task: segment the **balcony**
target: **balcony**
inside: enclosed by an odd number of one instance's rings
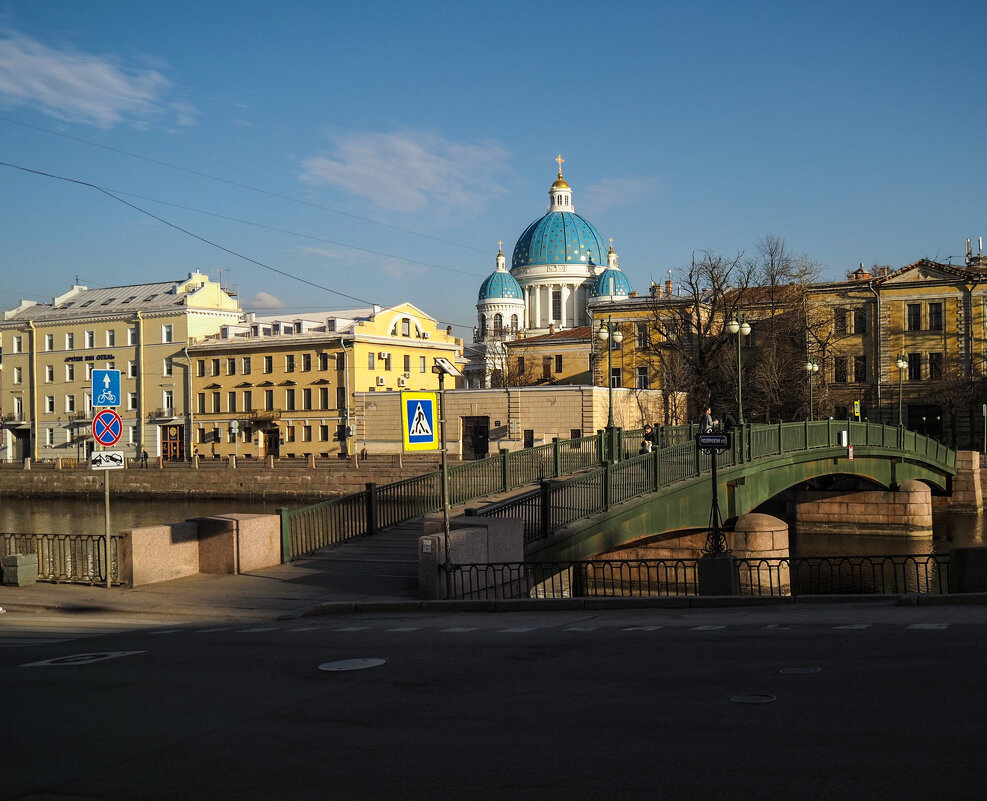
[[[8,412],[1,415],[0,417],[5,427],[14,428],[29,428],[31,424],[29,419],[21,412]]]
[[[271,421],[280,419],[281,415],[281,410],[251,410],[251,411],[243,413],[243,417],[251,421],[261,422],[262,421]]]
[[[69,427],[86,426],[92,423],[94,416],[94,410],[85,411],[73,412],[68,415]]]
[[[164,408],[160,408],[150,412],[148,416],[151,421],[162,421],[166,422],[174,420],[180,416],[173,407],[166,407]]]

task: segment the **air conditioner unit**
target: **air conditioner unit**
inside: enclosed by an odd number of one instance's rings
[[[404,378],[408,379],[409,378],[411,377],[411,373],[409,372],[404,372],[403,374]]]
[[[422,338],[426,339],[430,338],[430,332],[423,332],[422,334]]]
[[[407,386],[407,378],[403,377],[399,377],[397,381],[398,385],[399,386],[403,387]]]
[[[388,358],[390,354],[385,351],[381,351],[378,355],[380,359],[386,359]]]
[[[376,379],[376,384],[379,386],[384,386],[385,384],[385,378],[382,376],[378,376]]]

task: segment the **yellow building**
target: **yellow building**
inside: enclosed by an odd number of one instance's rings
[[[410,303],[396,305],[291,316],[257,317],[249,313],[241,324],[224,326],[218,335],[188,347],[192,361],[194,446],[201,457],[328,457],[351,453],[351,440],[359,435],[361,420],[352,407],[354,393],[438,389],[438,377],[432,370],[434,357],[444,357],[455,363],[462,360],[463,343],[433,318]]]
[[[183,280],[95,289],[77,285],[48,304],[23,301],[14,309],[4,312],[0,326],[0,348],[4,354],[3,423],[0,457],[5,461],[64,457],[86,459],[92,449],[91,427],[94,411],[91,376],[93,369],[120,369],[122,397],[117,410],[124,424],[120,447],[133,456],[145,448],[150,455],[182,459],[188,450],[187,402],[191,385],[185,348],[191,342],[239,320],[242,314],[236,299],[203,274],[196,271]]]
[[[506,386],[535,386],[549,384],[592,385],[591,345],[590,341],[591,331],[589,325],[576,328],[553,332],[538,336],[524,336],[505,342],[507,370],[500,383]]]

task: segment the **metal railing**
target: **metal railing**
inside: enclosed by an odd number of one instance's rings
[[[697,480],[711,471],[713,455],[699,449],[695,439],[626,459],[614,465],[605,465],[575,477],[553,481],[542,481],[538,489],[484,507],[477,515],[523,519],[526,544],[544,538],[578,519],[608,511],[615,504],[680,483]],[[839,447],[840,431],[848,431],[849,443],[857,446],[909,452],[919,454],[948,469],[955,468],[955,453],[937,441],[901,428],[872,423],[843,423],[829,420],[744,426],[735,430],[731,448],[716,454],[718,470],[788,453]]]
[[[447,598],[454,599],[672,597],[699,596],[698,558],[621,560],[613,559],[564,562],[536,562],[441,565]],[[796,597],[800,595],[947,593],[949,555],[921,554],[836,557],[737,558],[734,563],[742,596]]]
[[[105,537],[101,535],[18,534],[14,533],[0,534],[3,555],[22,554],[36,554],[38,562],[38,581],[106,585],[106,568]],[[111,535],[111,554],[110,567],[112,584],[120,584],[119,558],[121,535]]]

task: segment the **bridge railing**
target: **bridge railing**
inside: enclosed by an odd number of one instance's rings
[[[534,542],[580,519],[608,511],[612,505],[686,481],[696,480],[711,471],[713,455],[698,448],[693,440],[627,459],[572,478],[542,483],[540,488],[485,507],[478,511],[479,515],[522,519],[525,523],[525,544]],[[933,439],[895,427],[866,422],[848,424],[827,420],[743,426],[735,430],[733,448],[716,453],[718,471],[741,463],[794,452],[842,446],[839,433],[846,430],[851,444],[905,451],[921,455],[949,468],[955,467],[955,453]]]
[[[37,556],[38,580],[63,583],[90,584],[106,584],[106,535],[78,534],[57,534],[5,533],[0,535],[0,557],[15,554],[32,554]],[[123,535],[111,535],[110,573],[112,584],[120,584],[119,557]]]

